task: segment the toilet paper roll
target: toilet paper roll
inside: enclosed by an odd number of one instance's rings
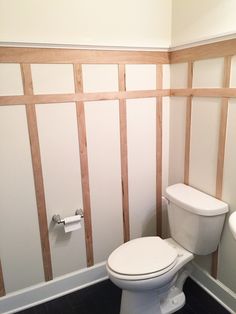
[[[64,229],[65,233],[71,232],[77,230],[81,228],[81,222],[80,224],[81,218],[81,216],[79,215],[75,215],[77,216],[73,216],[64,218],[63,222],[64,224]]]

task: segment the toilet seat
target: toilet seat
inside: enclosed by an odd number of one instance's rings
[[[170,245],[159,237],[144,237],[129,241],[123,244],[119,247],[109,256],[108,260],[107,265],[110,271],[117,277],[121,279],[131,280],[135,280],[146,279],[154,277],[159,276],[167,272],[174,267],[177,261],[178,254],[177,250]]]

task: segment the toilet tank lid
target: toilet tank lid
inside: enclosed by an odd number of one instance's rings
[[[180,183],[167,187],[166,191],[166,195],[168,200],[190,212],[203,216],[212,216],[224,214],[228,211],[228,204],[196,189],[187,185]]]

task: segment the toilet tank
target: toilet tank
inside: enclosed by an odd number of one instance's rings
[[[166,188],[166,197],[168,200],[168,214],[171,236],[173,239],[186,249],[191,252],[198,255],[206,255],[215,251],[219,243],[224,223],[226,213],[228,212],[228,204],[200,191],[196,189],[181,183],[170,186]]]

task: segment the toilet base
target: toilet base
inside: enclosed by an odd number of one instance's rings
[[[122,296],[120,314],[170,314],[175,312],[184,306],[185,302],[185,296],[183,292],[177,287],[173,286],[168,293],[162,293],[160,296],[160,291],[156,290],[146,291],[142,292],[136,291],[132,291],[122,290]]]

